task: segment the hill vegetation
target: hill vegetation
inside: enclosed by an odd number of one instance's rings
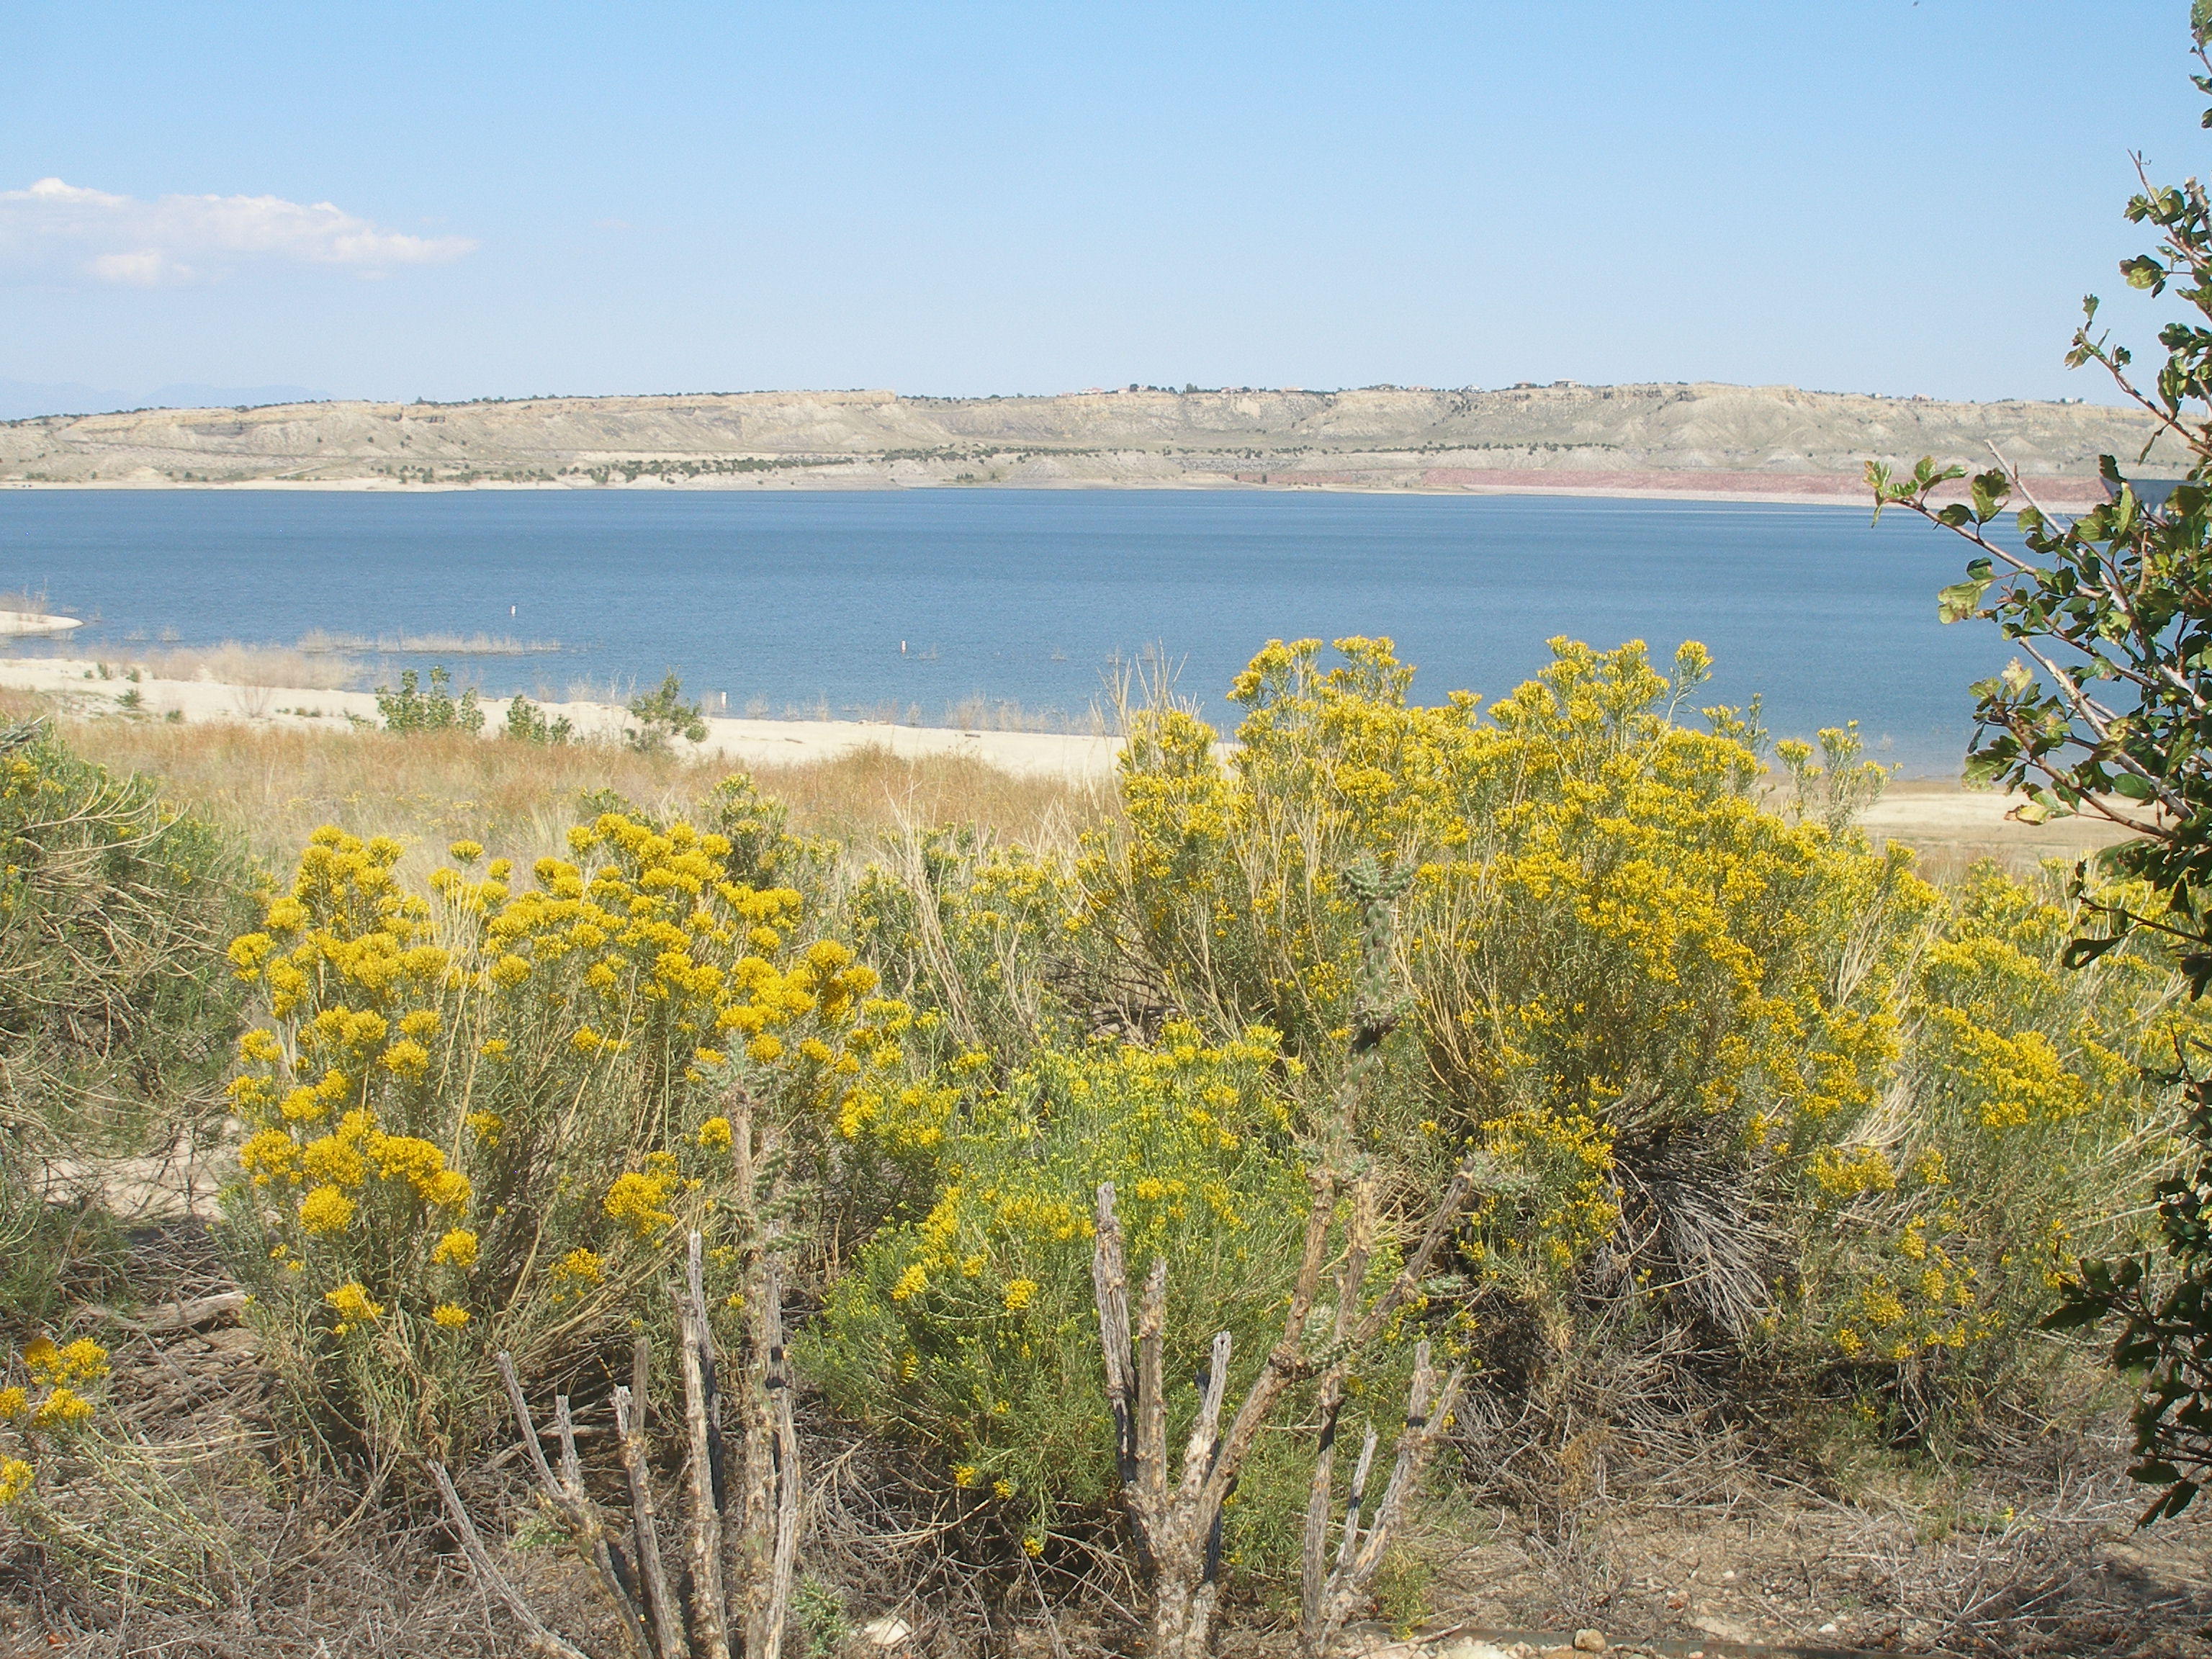
[[[2090,1349],[2036,1330],[2074,1254],[2137,1248],[2147,1221],[2130,1203],[2172,1144],[2174,1104],[2143,1069],[2205,1019],[2154,936],[2132,937],[2080,972],[2059,965],[2081,907],[2045,879],[1984,866],[1941,887],[1851,828],[1880,781],[1845,731],[1775,750],[1738,710],[1692,714],[1705,658],[1559,644],[1547,671],[1486,710],[1464,693],[1423,706],[1385,641],[1270,643],[1237,686],[1238,747],[1173,705],[1134,714],[1114,802],[993,836],[952,801],[840,845],[801,830],[772,793],[614,744],[554,748],[434,729],[331,736],[398,786],[337,795],[330,821],[246,875],[240,831],[131,805],[165,839],[87,861],[92,805],[149,801],[46,736],[19,745],[4,781],[12,915],[84,914],[83,884],[168,880],[210,895],[194,932],[118,904],[118,988],[175,1052],[231,1054],[222,1221],[204,1239],[196,1299],[82,1244],[88,1206],[40,1202],[107,1074],[79,1068],[14,1097],[17,1255],[55,1263],[46,1301],[11,1300],[0,1407],[0,1534],[41,1618],[174,1632],[308,1616],[273,1590],[331,1544],[253,1517],[317,1509],[401,1540],[419,1567],[459,1550],[502,1613],[413,1651],[511,1651],[541,1617],[601,1653],[830,1652],[891,1611],[963,1651],[1008,1619],[1195,1656],[1216,1620],[1325,1650],[1346,1617],[1452,1612],[1451,1535],[1492,1513],[1556,1541],[1602,1500],[1693,1501],[1722,1460],[1853,1501],[1877,1480],[1981,1481],[2097,1416],[2108,1395]],[[252,1382],[179,1394],[170,1322],[199,1321]],[[185,733],[120,714],[83,741],[191,766]],[[412,803],[405,758],[483,775],[464,800]],[[272,759],[244,753],[197,798],[248,806]],[[518,811],[489,781],[551,766],[570,795]],[[90,960],[79,939],[30,930],[20,977]],[[1896,1595],[1872,1582],[1819,1591],[1805,1628]],[[176,1132],[149,1100],[130,1119],[148,1148]],[[204,1124],[204,1077],[165,1091]],[[529,1419],[568,1443],[539,1471]]]
[[[1980,468],[1994,444],[2029,477],[2093,482],[2099,453],[2135,454],[2155,429],[2138,411],[2069,403],[1964,404],[1713,384],[1595,386],[1561,384],[1489,391],[1375,388],[1351,391],[1141,389],[1050,397],[938,398],[870,392],[531,399],[450,404],[341,403],[51,416],[0,424],[0,479],[106,484],[288,481],[358,484],[492,483],[649,488],[831,488],[899,484],[1201,486],[1312,484],[1382,489],[1571,487],[1806,492],[1855,497],[1867,461],[1907,464],[1923,453]]]

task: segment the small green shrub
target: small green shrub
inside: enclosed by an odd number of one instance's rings
[[[509,703],[505,720],[504,734],[508,739],[545,746],[566,745],[575,738],[574,724],[564,715],[550,720],[543,710],[519,692]]]
[[[842,1650],[852,1633],[851,1620],[843,1601],[835,1586],[813,1574],[801,1574],[793,1591],[791,1614],[801,1637],[800,1659],[830,1659]]]
[[[474,734],[481,732],[486,720],[474,688],[465,690],[458,700],[451,693],[451,673],[442,666],[433,666],[428,672],[428,690],[424,690],[416,670],[402,670],[398,690],[379,687],[374,695],[385,731],[403,735],[452,730]]]
[[[125,1269],[128,1249],[124,1227],[92,1192],[51,1198],[41,1190],[28,1145],[12,1138],[0,1152],[0,1316],[17,1329],[34,1332],[64,1322],[72,1304],[87,1297],[126,1298],[132,1293]]]
[[[215,1115],[241,997],[222,968],[221,943],[250,912],[242,853],[235,842],[204,820],[167,807],[148,780],[117,777],[76,756],[42,723],[0,733],[0,1126],[16,1156],[130,1154],[172,1142],[179,1127]]]
[[[1406,1641],[1431,1617],[1431,1590],[1437,1574],[1434,1564],[1403,1549],[1393,1549],[1384,1558],[1373,1585],[1376,1613],[1398,1641]]]
[[[1154,1048],[1100,1042],[1072,1053],[1043,1048],[1000,1090],[983,1081],[989,1056],[976,1049],[950,1066],[956,1084],[854,1103],[840,1126],[848,1137],[927,1159],[935,1177],[926,1214],[887,1228],[861,1249],[796,1352],[840,1414],[915,1449],[955,1503],[995,1510],[1038,1549],[1062,1510],[1103,1515],[1112,1495],[1114,1455],[1097,1338],[1091,1277],[1092,1206],[1100,1181],[1117,1182],[1133,1273],[1168,1261],[1167,1351],[1176,1365],[1203,1353],[1215,1330],[1233,1332],[1239,1375],[1249,1375],[1266,1352],[1295,1268],[1309,1196],[1273,1072],[1281,1060],[1273,1033],[1256,1030],[1222,1047],[1203,1047],[1194,1027],[1171,1026]]]
[[[641,753],[665,752],[678,735],[695,744],[703,741],[708,732],[700,702],[684,702],[679,677],[671,670],[657,690],[630,703],[628,709],[637,723],[625,731],[624,738],[629,746]]]

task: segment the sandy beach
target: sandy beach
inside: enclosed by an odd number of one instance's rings
[[[708,734],[696,751],[748,766],[787,766],[825,761],[873,747],[904,758],[954,756],[972,758],[1016,776],[1094,781],[1111,777],[1119,741],[1108,736],[913,726],[877,722],[721,718],[708,720]],[[345,731],[379,720],[375,696],[368,692],[237,684],[209,679],[125,678],[125,666],[82,659],[0,659],[0,685],[57,696],[75,714],[89,718],[121,713],[131,691],[138,693],[137,711],[147,717],[308,730]],[[1942,781],[1906,780],[1895,781],[1859,822],[1875,841],[1894,840],[1947,860],[1995,854],[2015,861],[2073,858],[2124,838],[2112,825],[2086,817],[2033,825],[2008,817],[2015,799]],[[617,738],[629,716],[620,705],[588,702],[540,703],[549,718],[566,718],[586,738]],[[487,702],[487,736],[498,733],[501,703]]]
[[[1103,736],[923,727],[868,722],[712,719],[698,754],[721,756],[745,765],[787,765],[826,760],[858,750],[878,747],[902,757],[964,755],[1021,776],[1058,776],[1077,781],[1104,777],[1112,772],[1117,742]],[[125,678],[126,665],[75,659],[0,659],[0,685],[64,697],[86,715],[118,712],[135,690],[138,712],[156,719],[176,714],[187,722],[225,722],[340,731],[380,720],[375,697],[368,692],[232,684],[204,679]],[[540,703],[549,719],[566,718],[584,738],[617,738],[629,717],[620,705],[588,702]],[[498,732],[503,702],[486,702],[487,735]]]
[[[1911,780],[1893,782],[1880,800],[1861,815],[1859,824],[1872,840],[1900,842],[1924,854],[1954,860],[1994,855],[2009,861],[2070,860],[2127,838],[2126,834],[2106,820],[2089,817],[2063,818],[2035,825],[2007,816],[2020,805],[2019,798],[1936,781]]]

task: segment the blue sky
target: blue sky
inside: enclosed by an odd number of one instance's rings
[[[0,56],[0,380],[150,392],[180,383],[399,398],[866,386],[915,393],[1041,392],[1119,383],[1344,386],[1706,379],[1954,397],[2106,395],[2058,362],[2081,293],[2094,288],[2140,337],[2157,308],[2124,295],[2113,265],[2141,240],[2119,217],[2135,147],[2163,174],[2198,171],[2209,146],[2185,75],[2185,0],[1857,0],[1856,3],[1095,4],[138,5],[16,0]]]

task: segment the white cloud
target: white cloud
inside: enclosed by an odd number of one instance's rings
[[[85,264],[88,273],[103,281],[145,286],[189,279],[191,268],[175,264],[157,250],[147,249],[132,252],[101,254],[92,258]]]
[[[385,229],[325,203],[302,204],[276,197],[167,195],[149,202],[72,185],[48,177],[23,190],[0,191],[0,281],[89,280],[110,284],[149,286],[217,277],[247,264],[278,262],[345,267],[371,276],[397,266],[439,263],[463,256],[477,245],[463,236],[419,237]]]

